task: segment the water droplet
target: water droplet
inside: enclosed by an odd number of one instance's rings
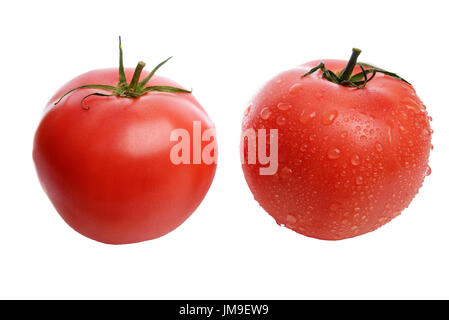
[[[401,111],[399,114],[402,120],[407,120],[408,118],[408,117],[406,113],[407,112]]]
[[[285,167],[281,169],[280,176],[283,178],[287,178],[291,176],[293,171],[289,168],[287,167]]]
[[[300,147],[300,151],[303,152],[305,152],[307,148],[307,144],[302,144]]]
[[[289,93],[294,95],[299,93],[302,89],[302,85],[298,83],[294,84],[289,88]]]
[[[391,127],[389,127],[387,133],[388,135],[388,139],[390,145],[392,142],[392,132]]]
[[[341,151],[337,148],[333,148],[329,149],[329,150],[327,154],[329,159],[336,159],[340,158],[341,154]]]
[[[317,136],[314,134],[313,134],[309,136],[309,140],[312,141],[314,141],[315,140]]]
[[[427,176],[431,175],[432,171],[430,166],[427,166],[426,173],[425,172],[426,176]]]
[[[260,117],[264,120],[266,120],[270,117],[272,112],[270,111],[268,107],[266,107],[262,109],[260,113]]]
[[[362,176],[358,176],[357,178],[356,176],[356,183],[357,185],[361,185],[363,182],[363,177]]]
[[[361,161],[360,162],[360,158],[359,155],[355,154],[351,157],[351,164],[355,166],[359,165]]]
[[[375,147],[378,152],[382,152],[383,151],[383,147],[382,146],[378,141],[375,145]]]
[[[289,110],[292,106],[293,105],[286,103],[282,103],[282,102],[278,104],[277,107],[278,109],[282,111]]]
[[[297,222],[297,218],[293,215],[292,214],[288,214],[286,218],[286,221],[288,225],[293,225]]]
[[[300,119],[299,119],[302,124],[305,124],[310,120],[316,117],[316,112],[313,112],[309,113],[304,110],[303,110],[300,116]]]
[[[246,109],[244,113],[244,116],[247,116],[249,114],[251,107],[251,105],[249,105]]]
[[[360,138],[361,141],[366,141],[367,139],[368,138],[364,135],[363,134]]]
[[[347,131],[343,131],[341,134],[341,138],[346,138],[348,136],[348,132]]]
[[[406,105],[405,107],[409,110],[410,110],[415,113],[417,114],[420,113],[421,110],[420,109],[418,105],[412,104],[410,105]]]
[[[279,116],[276,121],[277,125],[281,126],[285,124],[286,122],[286,118],[282,116]]]
[[[338,112],[337,110],[328,110],[324,112],[322,118],[322,123],[325,125],[331,125],[335,120],[337,118]]]

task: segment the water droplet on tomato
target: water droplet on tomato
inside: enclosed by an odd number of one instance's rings
[[[430,166],[427,166],[426,172],[426,176],[427,176],[431,175],[432,171]]]
[[[279,110],[284,111],[289,110],[292,106],[293,105],[286,103],[282,103],[282,102],[278,104],[277,107]]]
[[[392,130],[390,126],[387,131],[389,145],[390,144],[392,143]]]
[[[299,119],[302,124],[306,124],[307,122],[316,117],[316,112],[313,112],[309,113],[305,110],[303,110],[300,116],[300,119]]]
[[[375,145],[375,147],[378,152],[382,152],[383,151],[383,147],[382,146],[378,141]]]
[[[368,138],[364,135],[363,134],[360,138],[361,141],[366,141],[367,139]]]
[[[293,215],[292,214],[288,214],[286,218],[286,221],[288,225],[293,225],[297,222],[297,218]]]
[[[360,158],[359,155],[355,154],[351,157],[351,164],[355,166],[359,165],[361,161],[360,162]]]
[[[322,123],[325,125],[330,125],[334,122],[338,115],[338,111],[336,110],[328,110],[323,113],[322,119]]]
[[[298,94],[302,89],[302,85],[298,83],[294,84],[289,88],[289,93],[293,95]]]
[[[260,113],[260,117],[264,120],[270,119],[268,118],[270,117],[272,112],[270,111],[268,107],[266,107],[262,109]]]
[[[307,148],[307,144],[302,144],[300,147],[300,151],[303,152],[305,152]]]
[[[329,149],[329,150],[327,154],[328,158],[334,160],[332,159],[336,159],[340,158],[341,155],[341,151],[337,148],[333,148]]]
[[[251,105],[249,105],[246,109],[244,113],[244,116],[247,116],[249,113],[251,109]]]
[[[277,125],[281,126],[285,124],[286,122],[286,118],[282,116],[279,116],[276,121]]]
[[[309,140],[312,141],[314,141],[315,140],[317,136],[314,134],[313,134],[309,136]]]
[[[410,110],[416,114],[420,113],[421,110],[420,109],[418,105],[412,104],[410,105],[406,105],[406,107],[409,111]]]
[[[407,120],[408,118],[407,113],[405,111],[401,111],[399,114],[401,119],[403,120]]]
[[[280,176],[283,178],[287,178],[291,176],[293,171],[289,168],[287,167],[285,167],[281,169]]]
[[[361,185],[363,182],[363,177],[362,176],[358,176],[357,178],[356,176],[356,183],[357,185]]]
[[[341,134],[341,138],[346,138],[348,136],[348,132],[347,131],[343,131]]]

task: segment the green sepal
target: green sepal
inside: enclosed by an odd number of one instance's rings
[[[127,84],[126,78],[124,70],[123,57],[123,52],[121,42],[121,38],[119,35],[119,86],[126,86]]]
[[[187,90],[175,87],[167,86],[148,86],[150,87],[145,87],[143,90],[145,93],[151,91],[167,92],[178,93],[190,93],[193,91],[191,90]]]
[[[80,86],[72,89],[62,95],[54,104],[58,104],[64,97],[76,90],[89,88],[94,89],[99,89],[111,91],[111,94],[106,94],[97,92],[86,95],[80,102],[82,108],[88,110],[90,107],[84,107],[83,103],[85,99],[91,96],[116,96],[126,98],[137,98],[151,91],[181,93],[190,93],[193,91],[170,86],[154,86],[144,87],[154,75],[159,68],[172,58],[172,56],[160,63],[140,82],[138,82],[141,73],[145,65],[145,62],[139,62],[134,73],[133,78],[129,84],[127,82],[123,62],[123,52],[121,42],[121,38],[119,35],[119,82],[117,86],[104,85],[100,84],[93,84]]]
[[[321,62],[316,66],[312,68],[306,73],[302,77],[308,76],[319,70],[322,71],[322,77],[327,80],[336,84],[349,87],[354,87],[360,89],[364,88],[370,80],[371,80],[375,77],[376,73],[381,73],[392,77],[411,85],[408,81],[394,73],[374,66],[366,63],[356,63],[357,56],[361,53],[359,49],[353,48],[353,54],[344,71],[337,75],[332,71],[326,68],[324,62]],[[352,76],[352,71],[356,65],[360,67],[362,71]]]
[[[93,85],[83,85],[70,90],[61,96],[54,104],[55,105],[56,105],[66,96],[74,91],[81,89],[90,88],[97,89],[101,89],[105,90],[114,91],[116,90],[116,87],[111,86],[107,85],[91,84]]]
[[[145,86],[155,73],[158,69],[172,58],[173,57],[170,57],[165,60],[157,65],[149,74],[149,75],[144,78],[138,85],[138,88],[144,88]]]

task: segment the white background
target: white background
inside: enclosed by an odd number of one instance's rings
[[[0,167],[0,298],[140,298],[163,299],[267,298],[272,299],[333,298],[449,298],[449,216],[447,206],[449,115],[447,80],[447,59],[449,55],[447,5],[446,1],[266,1],[41,1],[3,1],[0,10],[0,140],[1,144]],[[360,59],[396,72],[411,81],[433,117],[435,151],[431,154],[432,173],[409,208],[398,218],[375,232],[352,239],[334,242],[311,239],[277,226],[274,221],[254,200],[244,180],[239,161],[239,138],[242,115],[251,97],[263,83],[279,72],[311,60],[322,58],[347,59],[353,46],[364,49]],[[118,66],[117,36],[122,35],[126,65],[133,68],[138,60],[145,60],[149,68],[170,55],[175,57],[158,72],[194,89],[194,93],[216,124],[219,141],[219,165],[212,187],[200,207],[181,227],[160,239],[132,245],[112,246],[90,240],[73,231],[57,214],[38,183],[31,156],[33,135],[45,103],[62,84],[79,74],[92,69]]]

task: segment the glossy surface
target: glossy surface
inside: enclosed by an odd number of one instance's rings
[[[198,206],[207,192],[214,176],[216,164],[175,165],[170,162],[170,148],[178,142],[170,142],[170,133],[175,129],[182,128],[188,131],[193,139],[192,121],[201,121],[201,131],[215,127],[203,109],[191,94],[151,92],[136,99],[92,96],[83,102],[91,108],[83,111],[79,103],[86,94],[103,91],[95,89],[84,89],[76,91],[66,97],[55,107],[52,103],[65,92],[80,85],[96,83],[114,85],[118,82],[118,69],[89,71],[66,84],[50,100],[35,136],[33,156],[41,184],[55,207],[65,221],[73,228],[85,236],[102,242],[117,244],[137,242],[157,238],[178,227]],[[180,86],[167,79],[155,76],[150,80],[149,85],[161,85]],[[127,68],[126,75],[129,82],[132,76],[133,70]],[[141,79],[148,74],[143,72]]]
[[[428,160],[431,147],[431,128],[426,110],[412,86],[383,74],[377,74],[364,89],[349,88],[329,82],[321,77],[321,71],[304,78],[300,77],[321,61],[313,61],[295,69],[281,73],[266,84],[254,98],[243,120],[242,130],[254,128],[278,129],[279,162],[277,174],[264,176],[259,174],[260,164],[243,164],[242,168],[247,182],[256,200],[278,223],[304,235],[320,239],[335,240],[357,236],[376,229],[401,213],[409,204],[420,188],[428,170]],[[344,68],[346,61],[324,60],[326,67],[336,72]],[[358,66],[353,72],[361,72]]]

